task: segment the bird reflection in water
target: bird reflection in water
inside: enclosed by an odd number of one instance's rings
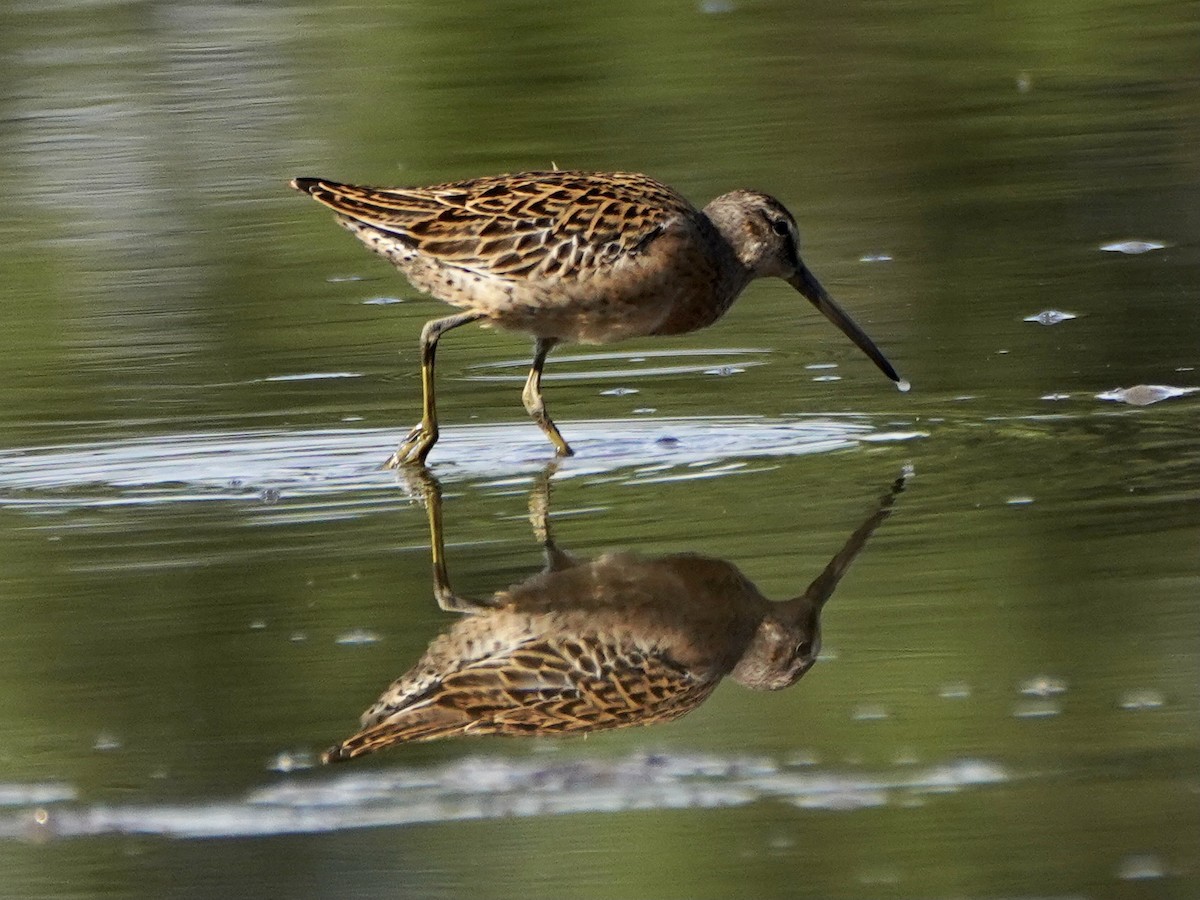
[[[412,470],[409,477],[424,499],[430,525],[435,595],[441,608],[464,616],[433,641],[415,666],[393,683],[362,717],[362,730],[326,751],[324,762],[345,760],[397,744],[463,735],[542,735],[583,733],[673,720],[698,707],[727,675],[748,688],[773,691],[792,685],[812,666],[820,650],[820,612],[848,567],[905,486],[901,475],[808,588],[799,597],[778,603],[768,600],[732,563],[688,552],[645,559],[632,553],[610,553],[590,561],[575,558],[555,545],[548,522],[550,468],[538,481],[530,496],[530,519],[547,561],[543,572],[480,601],[461,597],[451,589],[445,563],[440,486],[426,469]]]

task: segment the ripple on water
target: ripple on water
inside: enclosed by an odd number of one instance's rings
[[[1120,695],[1119,704],[1120,708],[1126,710],[1148,710],[1161,708],[1165,702],[1163,695],[1159,691],[1152,689],[1132,689]]]
[[[410,502],[402,478],[378,467],[396,440],[396,429],[339,428],[322,430],[206,432],[119,439],[17,450],[0,450],[0,505],[42,512],[88,507],[222,501],[241,503],[257,523],[344,519],[392,509]],[[860,415],[771,419],[745,416],[664,418],[645,414],[631,418],[567,422],[578,456],[563,462],[557,477],[598,477],[631,483],[644,479],[645,466],[660,466],[651,478],[715,478],[747,471],[746,460],[803,455],[923,437],[924,433]],[[527,421],[502,424],[454,426],[444,429],[431,466],[444,482],[480,479],[527,478],[542,471],[551,456],[541,431]]]
[[[687,374],[705,374],[726,376],[743,373],[747,368],[764,365],[766,360],[752,357],[769,355],[771,350],[752,348],[718,349],[693,349],[592,353],[555,355],[544,377],[546,381],[558,381],[649,378]],[[530,362],[527,357],[472,365],[467,380],[493,382],[525,382]],[[731,358],[729,362],[713,365],[713,358]],[[696,360],[665,365],[662,360]]]
[[[767,758],[674,754],[639,754],[615,759],[513,759],[478,756],[435,767],[400,767],[284,779],[235,799],[183,805],[146,803],[93,805],[77,802],[70,787],[39,792],[24,787],[22,797],[45,797],[37,808],[0,817],[0,838],[36,836],[46,839],[113,834],[153,834],[187,838],[237,837],[326,832],[360,828],[585,813],[600,815],[630,810],[735,807],[768,800],[815,811],[844,811],[890,805],[907,808],[913,801],[1005,783],[1012,777],[1007,770],[989,761],[958,759],[925,768],[906,767],[879,771],[823,771],[807,765],[798,767]],[[286,775],[306,769],[312,762],[307,751],[285,751],[269,762],[268,769]]]
[[[1166,385],[1147,385],[1143,384],[1127,388],[1109,390],[1096,395],[1096,399],[1123,403],[1136,406],[1144,406],[1190,394],[1200,389],[1195,387],[1178,387]]]
[[[1041,698],[1023,700],[1015,705],[1013,711],[1013,717],[1023,719],[1033,719],[1052,718],[1062,714],[1062,705],[1055,699]]]

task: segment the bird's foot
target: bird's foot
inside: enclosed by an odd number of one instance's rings
[[[423,466],[426,458],[438,439],[438,432],[436,424],[422,422],[413,428],[396,450],[383,465],[383,468],[393,470],[412,465]]]

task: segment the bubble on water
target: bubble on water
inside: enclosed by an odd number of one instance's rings
[[[1161,878],[1166,875],[1166,867],[1158,857],[1150,854],[1136,854],[1125,857],[1121,862],[1117,871],[1117,877],[1122,880],[1144,880]]]
[[[1064,679],[1054,676],[1043,674],[1034,676],[1021,683],[1019,690],[1022,695],[1033,697],[1049,697],[1061,695],[1067,691],[1067,684]]]
[[[815,382],[833,382],[842,380],[842,376],[831,374],[816,376],[812,379]]]
[[[896,382],[896,386],[899,391],[905,393],[909,392],[912,386],[910,382],[904,378]]]
[[[803,367],[807,370],[822,370],[838,368],[838,363],[818,363],[808,364]]]
[[[1035,499],[1030,496],[1015,496],[1009,498],[1005,501],[1006,505],[1013,506],[1019,506],[1028,505],[1034,503]]]
[[[1165,385],[1149,385],[1144,384],[1126,388],[1109,390],[1096,395],[1096,399],[1124,403],[1137,406],[1146,406],[1165,400],[1187,395],[1200,389],[1193,387],[1184,388]]]
[[[1069,399],[1071,395],[1065,392],[1059,392],[1057,393],[1053,393],[1042,395],[1039,399],[1046,401],[1059,401]]]
[[[307,634],[302,631],[296,631],[291,634],[289,640],[293,643],[302,643],[307,641]]]
[[[338,275],[330,276],[325,280],[329,283],[358,282],[364,279],[362,275]]]
[[[105,732],[98,734],[93,744],[93,749],[102,752],[108,752],[120,749],[122,745],[121,741],[113,734]]]
[[[1144,710],[1161,708],[1164,704],[1164,697],[1159,691],[1151,689],[1134,689],[1126,692],[1119,698],[1119,706],[1126,710]]]
[[[643,415],[651,415],[657,413],[657,408],[649,407],[639,407],[632,410],[632,414]]]
[[[1162,242],[1131,239],[1104,244],[1098,248],[1102,251],[1119,253],[1129,255],[1138,255],[1163,249],[1167,246]]]
[[[600,396],[612,396],[617,397],[630,395],[639,393],[638,389],[623,387],[617,387],[609,389],[603,390],[599,392]]]
[[[390,296],[379,296],[362,300],[363,305],[390,305],[402,303],[403,299],[398,297]]]
[[[970,686],[964,682],[953,682],[942,685],[937,692],[940,698],[947,699],[965,699],[970,697],[972,692]]]
[[[354,629],[345,632],[335,638],[335,643],[342,645],[367,645],[376,643],[381,640],[380,636],[374,632],[364,629]]]
[[[251,620],[248,627],[252,630],[265,630],[267,627],[267,622],[261,619]]]
[[[296,771],[313,768],[315,764],[314,756],[307,750],[299,751],[283,751],[273,758],[267,765],[268,770],[286,774]]]
[[[1059,715],[1062,711],[1061,705],[1057,700],[1046,698],[1040,698],[1023,701],[1013,708],[1013,716],[1017,718],[1049,718]]]
[[[745,372],[744,368],[729,365],[725,365],[709,369],[703,371],[703,374],[725,377]]]
[[[889,253],[879,253],[865,254],[859,258],[859,261],[865,263],[876,263],[893,261],[893,258]]]
[[[1024,317],[1024,321],[1036,323],[1048,326],[1058,324],[1062,322],[1077,318],[1076,314],[1071,313],[1059,310],[1050,309]]]
[[[852,711],[851,718],[855,721],[879,721],[889,719],[890,715],[886,708],[878,704],[861,704]]]

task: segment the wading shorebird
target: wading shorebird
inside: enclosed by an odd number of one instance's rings
[[[546,570],[480,601],[460,596],[451,589],[445,559],[439,486],[426,469],[413,467],[410,475],[425,500],[431,532],[434,592],[440,607],[465,616],[432,641],[422,658],[362,715],[360,731],[326,751],[323,762],[342,761],[397,744],[469,735],[567,735],[671,721],[697,708],[727,675],[752,690],[777,690],[795,684],[815,663],[821,644],[820,614],[838,583],[905,486],[906,474],[899,477],[803,594],[781,603],[769,600],[730,562],[689,552],[649,558],[629,553],[608,554],[593,560],[579,560],[557,547],[548,531],[549,471],[530,495],[530,521],[545,552]]]
[[[464,311],[426,323],[421,334],[423,416],[384,465],[423,463],[439,437],[433,373],[437,343],[444,332],[474,321],[534,335],[536,349],[522,395],[525,408],[553,444],[559,457],[573,452],[546,411],[541,389],[542,370],[549,352],[561,342],[600,344],[641,336],[683,334],[715,323],[753,279],[772,276],[787,280],[905,391],[909,388],[870,338],[830,296],[801,260],[796,220],[779,201],[764,193],[742,190],[725,193],[700,210],[673,189],[642,174],[547,171],[494,176],[424,187],[372,188],[313,178],[295,178],[290,185],[334,210],[340,224],[401,270],[414,287]]]

